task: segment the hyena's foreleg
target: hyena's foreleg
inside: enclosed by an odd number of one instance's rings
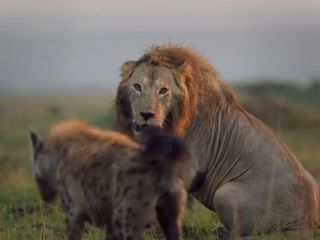
[[[182,240],[182,222],[185,208],[187,200],[187,194],[183,186],[176,186],[170,191],[166,192],[164,196],[162,196],[158,203],[157,209],[157,214],[158,220],[165,235],[168,240]]]
[[[85,220],[84,219],[81,215],[74,214],[73,211],[68,211],[66,214],[66,219],[67,235],[67,239],[70,240],[81,240],[83,232]]]

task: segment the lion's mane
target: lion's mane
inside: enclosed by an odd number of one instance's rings
[[[131,117],[131,111],[126,82],[130,77],[136,67],[143,63],[149,63],[150,67],[159,66],[165,66],[171,70],[183,94],[179,96],[175,96],[175,102],[174,106],[166,120],[166,123],[169,127],[170,131],[178,135],[183,136],[186,128],[192,119],[198,111],[200,106],[207,108],[212,107],[212,103],[206,100],[214,98],[216,102],[223,101],[240,107],[231,88],[221,81],[217,73],[205,58],[196,53],[192,48],[184,47],[174,44],[165,44],[167,45],[153,46],[146,51],[138,61],[134,61],[126,62],[121,68],[121,80],[119,85],[115,102],[116,114],[115,124],[114,128],[130,134],[131,125],[129,121]]]

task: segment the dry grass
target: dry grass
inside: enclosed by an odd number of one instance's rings
[[[49,206],[40,201],[31,174],[29,154],[28,131],[32,129],[42,133],[54,122],[73,117],[78,117],[87,121],[91,124],[104,128],[110,127],[111,115],[108,111],[111,105],[112,94],[96,93],[77,93],[70,94],[46,93],[38,94],[0,95],[0,203],[0,239],[64,239],[64,230],[63,215],[58,206]],[[320,130],[313,128],[300,128],[296,127],[286,128],[282,124],[276,123],[273,127],[285,140],[304,166],[320,181]],[[212,228],[220,223],[215,214],[196,203],[193,209],[187,211],[184,223],[184,231],[187,239],[214,239]],[[85,239],[101,239],[104,232],[91,226],[86,228]],[[159,239],[162,235],[157,231],[152,229],[146,239]],[[293,237],[287,238],[281,235],[261,237],[261,239],[293,239]],[[318,231],[313,239],[320,239],[320,231]],[[242,100],[250,98],[245,91]],[[294,116],[304,118],[304,115],[294,113]],[[263,105],[251,107],[259,110]],[[290,105],[289,108],[294,112],[295,108]],[[313,109],[308,107],[308,111],[312,113]],[[256,100],[252,102],[261,104]],[[281,103],[285,103],[283,97]],[[302,111],[300,107],[297,111]]]

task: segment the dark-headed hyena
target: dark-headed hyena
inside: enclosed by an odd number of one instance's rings
[[[106,239],[119,240],[128,240],[143,239],[144,231],[146,227],[153,219],[157,218],[165,234],[167,239],[181,239],[181,223],[186,201],[186,187],[190,185],[190,181],[194,176],[191,157],[186,148],[178,139],[155,128],[149,128],[141,135],[141,144],[124,135],[111,131],[103,131],[89,127],[85,124],[77,120],[71,120],[53,126],[43,142],[34,132],[30,134],[33,152],[33,173],[41,195],[45,201],[52,201],[58,193],[62,205],[65,211],[68,239],[81,239],[82,231],[86,220],[98,226],[105,226],[109,229]]]

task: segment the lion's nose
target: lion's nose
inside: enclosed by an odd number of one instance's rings
[[[154,116],[154,113],[148,112],[140,112],[141,115],[145,121],[146,121]]]

